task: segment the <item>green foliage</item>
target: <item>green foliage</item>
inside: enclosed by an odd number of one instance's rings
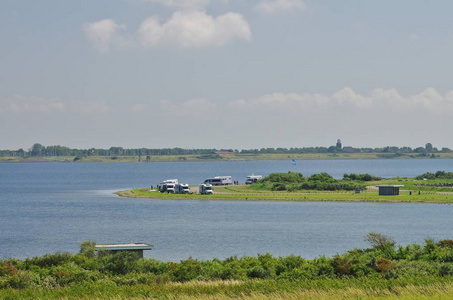
[[[119,251],[112,255],[107,255],[101,258],[105,260],[105,265],[104,269],[114,274],[126,274],[131,272],[135,270],[138,257],[136,253],[128,251]]]
[[[343,180],[362,181],[378,181],[382,179],[381,177],[373,176],[369,174],[365,173],[366,174],[357,174],[353,173],[347,174],[345,173],[343,176]]]
[[[349,180],[337,180],[327,173],[323,172],[318,174],[314,174],[307,178],[300,173],[290,171],[287,173],[273,173],[258,181],[257,185],[261,187],[275,191],[282,191],[313,190],[324,190],[328,191],[343,190],[353,190],[357,188],[366,188],[362,183]]]
[[[135,253],[124,251],[115,254],[98,257],[92,255],[93,241],[82,242],[80,253],[76,254],[64,253],[55,253],[23,260],[12,259],[0,260],[0,296],[3,289],[16,290],[31,290],[35,293],[47,289],[52,290],[77,286],[81,288],[85,286],[89,286],[100,292],[99,297],[107,298],[117,296],[109,293],[122,286],[133,287],[151,284],[154,288],[161,284],[176,282],[235,280],[254,282],[262,284],[265,290],[276,284],[296,282],[299,284],[316,282],[317,287],[331,288],[342,282],[355,278],[360,286],[373,286],[379,282],[379,286],[388,286],[397,280],[412,284],[421,284],[419,278],[431,278],[439,282],[443,277],[453,282],[453,249],[451,240],[443,240],[436,242],[427,238],[424,244],[414,244],[395,247],[395,242],[390,238],[380,233],[370,233],[364,238],[373,247],[366,249],[353,249],[342,255],[336,255],[332,258],[322,256],[309,260],[293,255],[285,257],[275,257],[268,253],[255,257],[245,256],[239,258],[235,256],[222,260],[216,259],[201,261],[191,258],[178,262],[161,262],[154,259],[138,259]],[[343,281],[335,281],[339,277]],[[244,291],[242,286],[238,290]]]
[[[389,248],[393,249],[395,245],[395,241],[391,238],[383,234],[371,232],[372,233],[367,234],[364,239],[374,248],[380,250],[384,250]]]
[[[91,258],[95,256],[95,247],[96,243],[95,241],[85,240],[87,241],[83,241],[80,245],[80,251],[79,253],[87,257]]]
[[[438,172],[434,173],[427,172],[423,174],[416,177],[415,179],[419,180],[428,179],[453,179],[453,172],[437,171]]]

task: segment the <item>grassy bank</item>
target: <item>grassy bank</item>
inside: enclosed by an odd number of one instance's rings
[[[180,262],[164,262],[146,258],[138,259],[135,253],[125,252],[99,257],[94,256],[94,242],[84,242],[79,254],[65,253],[55,253],[23,260],[13,259],[0,260],[0,299],[210,299],[350,299],[355,298],[378,299],[430,299],[434,297],[441,299],[449,299],[453,292],[453,240],[442,240],[437,242],[427,239],[424,244],[413,244],[405,246],[396,246],[395,242],[390,238],[378,233],[370,233],[364,239],[370,243],[371,248],[350,250],[346,253],[329,258],[322,256],[310,260],[297,256],[275,257],[268,253],[256,256],[230,257],[223,260],[215,259],[201,261],[189,258]]]
[[[204,155],[167,155],[151,156],[151,162],[164,161],[174,162],[175,161],[231,161],[242,160],[246,161],[259,160],[287,160],[291,159],[302,160],[328,160],[351,159],[432,159],[427,157],[418,157],[411,154],[405,154],[397,155],[385,153],[313,153],[291,154],[234,154]],[[17,157],[0,157],[0,162],[73,162],[76,157],[29,157],[25,158]],[[86,156],[75,160],[78,162],[138,162],[139,156]],[[436,153],[436,159],[440,158],[449,159],[453,159],[453,152],[451,153]],[[142,155],[141,160],[145,159]]]

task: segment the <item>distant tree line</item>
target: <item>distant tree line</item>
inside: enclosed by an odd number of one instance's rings
[[[267,148],[243,150],[223,149],[205,149],[167,148],[154,149],[146,148],[133,148],[111,147],[108,149],[92,148],[88,149],[77,149],[59,145],[53,146],[45,146],[36,142],[32,147],[27,150],[22,149],[14,150],[0,150],[0,157],[33,157],[56,156],[76,156],[80,157],[87,156],[142,156],[181,155],[214,155],[220,152],[225,153],[232,153],[240,155],[277,154],[292,154],[315,153],[342,153],[346,152],[363,153],[383,153],[399,155],[413,153],[417,154],[417,156],[425,156],[429,153],[445,153],[453,151],[449,148],[444,147],[440,149],[433,147],[431,143],[427,143],[424,147],[413,148],[404,146],[405,147],[390,146],[374,148],[358,148],[346,147],[340,148],[336,146],[324,147],[276,148]]]

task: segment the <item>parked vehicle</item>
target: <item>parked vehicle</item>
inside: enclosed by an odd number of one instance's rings
[[[200,184],[199,187],[199,193],[202,194],[213,194],[212,185],[210,184]]]
[[[174,193],[175,191],[175,185],[178,184],[178,179],[168,179],[166,180],[165,180],[159,185],[158,186],[159,191],[163,193],[167,192],[168,193]]]
[[[210,184],[214,186],[219,185],[231,185],[232,183],[232,177],[230,176],[216,176],[212,178],[208,178],[203,182],[206,184]]]
[[[176,184],[172,183],[167,183],[166,185],[165,183],[166,189],[166,191],[164,192],[171,193],[175,193],[175,188]]]
[[[182,194],[186,194],[190,193],[190,189],[188,184],[181,184],[177,183],[175,186],[175,193]]]
[[[164,180],[162,183],[162,184],[171,183],[176,184],[178,183],[178,179],[166,179],[168,180]]]
[[[259,180],[262,179],[262,175],[248,175],[246,179],[245,184],[251,184],[255,183]]]

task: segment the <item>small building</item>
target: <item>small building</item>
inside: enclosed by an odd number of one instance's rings
[[[387,196],[394,195],[399,195],[399,188],[404,186],[402,185],[377,185],[376,187],[380,188],[379,189],[379,195]]]
[[[350,146],[344,146],[346,147],[342,147],[344,148],[342,149],[344,153],[354,153],[358,151],[354,148]]]
[[[152,250],[153,246],[148,244],[142,243],[132,243],[128,244],[96,244],[95,247],[96,254],[99,256],[101,251],[106,254],[114,254],[120,251],[127,251],[137,253],[138,257],[139,258],[143,258],[143,251],[146,250]]]

